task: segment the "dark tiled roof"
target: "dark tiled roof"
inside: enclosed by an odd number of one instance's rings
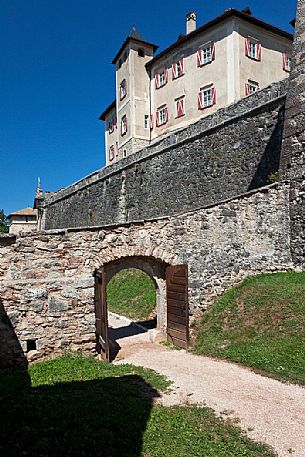
[[[99,117],[99,119],[105,121],[105,119],[109,112],[114,108],[115,108],[116,104],[116,100],[114,100],[104,111]]]
[[[133,26],[130,33],[127,37],[123,44],[114,58],[112,62],[114,64],[115,64],[117,60],[123,49],[127,45],[130,40],[136,41],[143,44],[153,47],[154,53],[158,48],[158,46],[154,44],[150,43],[144,39],[134,26]]]
[[[201,33],[207,31],[211,28],[219,24],[232,17],[236,17],[241,19],[247,22],[274,33],[279,35],[292,41],[293,39],[293,35],[277,27],[263,21],[251,15],[253,14],[248,10],[240,11],[232,8],[227,10],[222,14],[206,24],[192,32],[184,36],[180,35],[178,40],[159,54],[145,65],[149,68],[157,61],[162,57],[166,55],[177,47],[183,43],[193,39],[195,37]]]

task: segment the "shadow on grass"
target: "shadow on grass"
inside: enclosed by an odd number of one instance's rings
[[[14,393],[13,389],[6,389],[6,393],[0,392],[0,414],[2,425],[0,429],[0,455],[7,456],[29,456],[42,457],[75,456],[136,457],[141,455],[143,437],[153,404],[153,398],[160,396],[143,378],[137,375],[119,376],[90,381],[81,381],[41,386],[34,388],[25,387],[23,391]]]

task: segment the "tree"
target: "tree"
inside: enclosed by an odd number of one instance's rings
[[[0,211],[0,233],[8,233],[9,229],[8,224],[8,220],[4,213],[4,211],[2,208]]]

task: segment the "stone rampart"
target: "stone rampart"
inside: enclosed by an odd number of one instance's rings
[[[289,234],[289,186],[284,183],[276,184],[251,192],[240,198],[230,199],[218,205],[174,216],[170,216],[140,223],[127,223],[117,226],[62,230],[22,235],[7,243],[0,243],[0,296],[6,313],[13,325],[22,347],[25,352],[29,343],[35,341],[38,357],[61,351],[65,348],[91,350],[95,344],[94,287],[93,272],[98,268],[115,260],[136,257],[159,260],[167,264],[189,264],[189,300],[191,313],[206,308],[213,298],[249,275],[284,270],[292,268]]]
[[[45,224],[46,229],[104,225],[152,219],[167,216],[210,205],[266,185],[270,175],[278,170],[280,157],[283,125],[283,111],[287,82],[283,81],[270,86],[183,129],[179,130],[156,141],[148,147],[109,167],[105,168],[58,192],[46,201]]]

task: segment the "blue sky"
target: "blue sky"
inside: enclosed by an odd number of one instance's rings
[[[97,117],[114,98],[114,66],[109,64],[134,24],[146,39],[159,45],[161,50],[176,40],[179,32],[185,32],[185,14],[192,10],[197,12],[198,24],[201,25],[231,7],[239,9],[249,5],[255,16],[291,32],[290,20],[295,16],[296,0],[287,0],[283,2],[276,0],[214,0],[209,2],[201,0],[155,0],[151,3],[140,0],[107,2],[102,0],[0,0],[0,40],[2,44],[0,56],[0,147],[1,179],[0,207],[7,213],[33,204],[33,198],[38,176],[40,176],[43,190],[55,191],[72,183],[104,165],[104,133],[103,124]]]

